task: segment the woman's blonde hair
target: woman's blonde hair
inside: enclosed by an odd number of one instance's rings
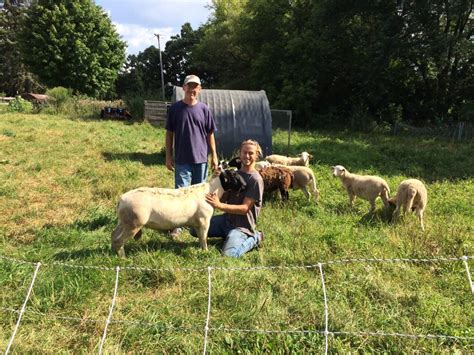
[[[262,150],[258,142],[254,140],[249,139],[244,141],[241,144],[241,150],[244,145],[252,145],[256,147],[257,155],[258,157],[262,157]]]

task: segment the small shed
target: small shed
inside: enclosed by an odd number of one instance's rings
[[[29,93],[25,93],[21,95],[22,98],[31,102],[35,104],[45,104],[50,99],[48,95],[43,94]]]
[[[215,134],[218,156],[221,157],[231,158],[240,147],[240,144],[243,140],[250,139],[256,140],[261,145],[263,157],[272,154],[272,118],[269,103],[265,91],[221,90],[207,89],[203,89],[199,95],[199,101],[204,103],[209,107],[213,114],[216,121],[217,130]],[[175,86],[173,92],[172,103],[176,102],[184,98],[184,92],[181,87]]]

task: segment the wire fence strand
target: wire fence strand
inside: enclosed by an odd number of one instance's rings
[[[31,293],[37,277],[38,271],[41,265],[40,261],[36,265],[35,271],[34,271],[31,283],[26,296],[18,317],[14,330],[5,351],[5,355],[7,355],[9,352],[12,345],[20,324],[21,320],[26,309],[26,306],[30,297]]]
[[[4,355],[9,352],[20,324],[21,320],[25,313],[27,304],[37,277],[40,266],[64,267],[71,268],[103,270],[115,270],[116,274],[114,292],[99,347],[99,355],[101,355],[107,334],[108,327],[111,323],[145,327],[155,327],[162,331],[169,331],[190,332],[197,331],[198,327],[178,327],[142,321],[131,320],[111,320],[118,292],[119,278],[120,271],[183,271],[202,272],[207,271],[208,279],[208,297],[207,312],[204,330],[204,343],[203,354],[207,353],[210,332],[247,333],[280,334],[320,334],[325,336],[325,355],[329,350],[329,336],[386,337],[400,337],[417,339],[421,338],[428,339],[467,341],[474,341],[474,337],[439,334],[414,334],[381,332],[383,331],[368,332],[329,331],[328,300],[325,278],[323,269],[323,265],[331,265],[355,263],[434,263],[462,261],[464,266],[471,291],[474,295],[474,287],[469,267],[468,260],[473,260],[474,256],[426,258],[422,259],[396,258],[392,259],[382,258],[368,258],[331,260],[308,265],[231,267],[209,266],[205,268],[170,267],[162,268],[152,268],[135,266],[113,267],[94,265],[82,265],[58,262],[46,263],[39,262],[35,263],[0,255],[0,260],[23,265],[34,265],[35,269],[30,286],[21,309],[4,308],[0,307],[1,311],[18,314],[16,325]],[[210,327],[212,291],[212,271],[216,270],[220,271],[275,270],[305,270],[318,268],[319,270],[324,300],[324,330],[314,329],[286,329],[281,330],[269,329],[246,329],[219,327]],[[29,309],[28,313],[40,315],[45,319],[57,319],[81,322],[103,322],[103,320],[65,316],[52,316]]]
[[[471,275],[468,263],[467,262],[468,258],[467,256],[463,256],[462,258],[464,266],[465,266],[467,277],[470,285],[471,291],[473,294],[474,296],[474,286]]]
[[[208,267],[212,267],[213,270],[224,271],[245,271],[276,270],[291,270],[319,268],[319,264],[326,265],[356,263],[433,263],[474,260],[474,256],[464,256],[460,257],[448,257],[426,258],[422,259],[418,258],[358,258],[331,260],[324,262],[319,262],[315,264],[301,265],[258,266],[236,267],[207,266],[199,268],[177,267],[152,268],[148,267],[132,266],[121,266],[121,271],[140,271],[169,272],[181,271],[188,272],[202,272],[207,271]],[[43,267],[49,266],[52,267],[63,267],[85,269],[91,269],[115,271],[117,266],[112,267],[96,265],[85,265],[57,262],[48,263],[40,261]],[[0,255],[0,259],[19,264],[23,264],[36,265],[37,262],[33,262]]]
[[[114,291],[112,301],[110,307],[108,316],[106,321],[105,324],[103,335],[100,343],[99,348],[98,354],[101,355],[105,341],[108,327],[112,318],[112,314],[115,306],[116,296],[117,298],[118,287],[119,277],[120,267],[116,266],[116,275]]]

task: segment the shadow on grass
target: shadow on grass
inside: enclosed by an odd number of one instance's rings
[[[165,155],[163,151],[155,153],[133,152],[135,153],[123,153],[103,152],[102,155],[106,161],[134,161],[139,162],[146,166],[161,165],[165,165]]]
[[[380,209],[376,209],[374,213],[369,212],[363,215],[358,222],[359,225],[370,226],[374,226],[381,222],[385,224],[391,224],[392,222],[392,215],[391,211],[394,211],[389,208],[382,208]]]
[[[110,252],[110,248],[104,247],[99,247],[95,248],[86,248],[78,250],[70,251],[62,251],[57,253],[52,256],[54,260],[62,261],[77,260],[81,260],[96,256],[107,256]]]
[[[166,240],[152,239],[144,241],[141,240],[127,243],[125,245],[125,252],[127,256],[141,253],[145,252],[155,252],[160,250],[172,253],[179,256],[187,256],[186,250],[189,248],[196,248],[201,249],[197,238],[189,241],[185,241],[173,239],[166,237],[165,236]],[[207,241],[208,246],[212,246],[219,245],[223,242],[221,238],[209,238]],[[164,234],[167,232],[161,232]]]

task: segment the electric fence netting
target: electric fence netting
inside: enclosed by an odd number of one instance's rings
[[[461,343],[470,348],[474,347],[474,321],[473,314],[474,287],[471,271],[473,256],[421,259],[380,259],[376,258],[332,260],[311,265],[286,266],[175,268],[151,268],[131,266],[113,267],[52,262],[29,262],[0,255],[2,266],[1,304],[0,341],[6,354],[13,351],[22,353],[21,346],[31,327],[48,322],[53,337],[78,337],[77,341],[90,344],[88,349],[98,352],[120,352],[120,345],[131,329],[154,329],[148,344],[140,344],[140,349],[159,352],[168,349],[207,353],[216,351],[215,342],[225,342],[230,348],[234,342],[248,341],[247,336],[283,337],[283,341],[296,337],[310,342],[312,351],[328,354],[341,338],[374,338],[433,341],[448,343]],[[428,304],[436,304],[436,314],[427,317],[422,312],[409,323],[398,321],[408,314],[416,313]],[[66,322],[75,323],[74,334],[56,334],[53,328]],[[435,318],[441,318],[444,333],[435,325]],[[429,277],[429,284],[423,284],[416,279]],[[41,344],[36,344],[35,350],[41,351]],[[442,287],[448,283],[453,287],[447,289]],[[362,340],[358,348],[364,350]],[[85,290],[85,283],[92,286]]]

